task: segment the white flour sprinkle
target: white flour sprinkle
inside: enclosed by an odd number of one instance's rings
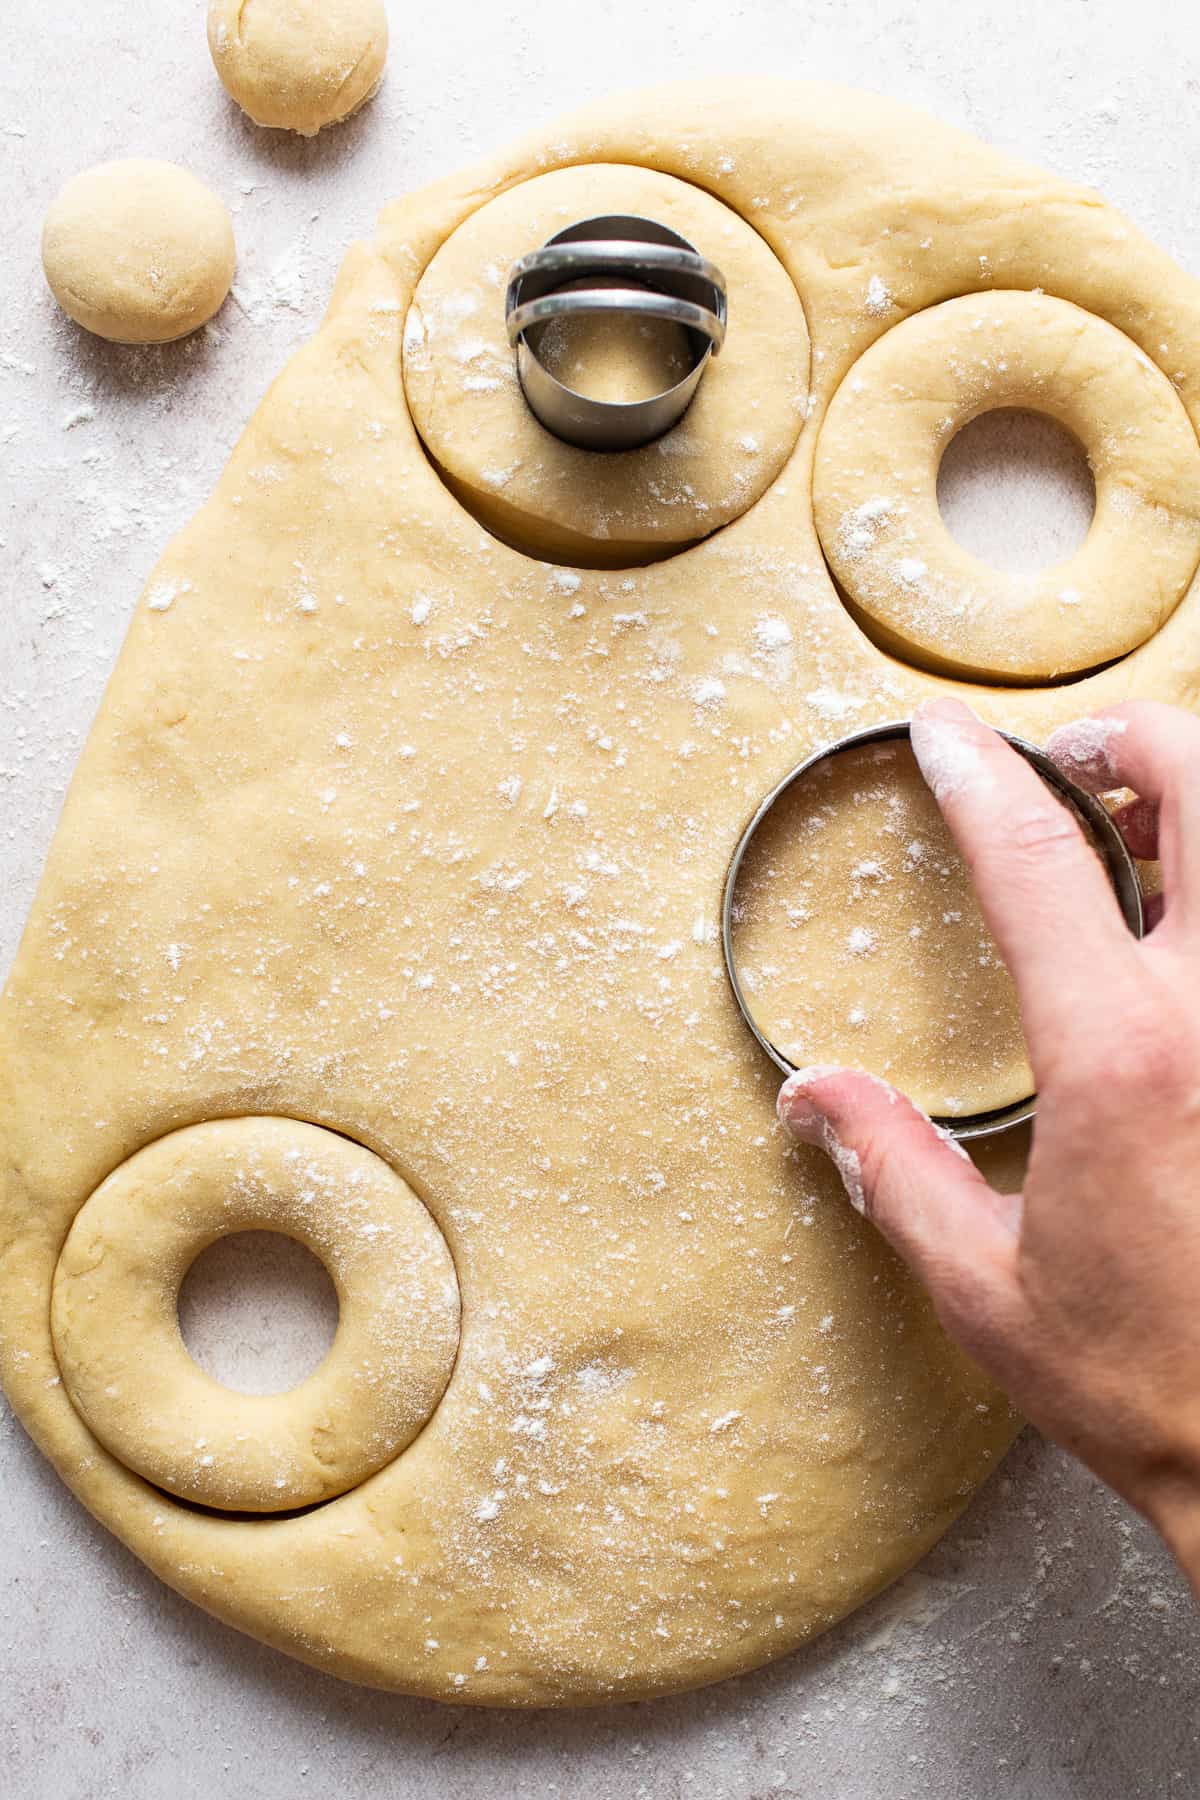
[[[879,536],[891,523],[896,510],[895,503],[886,496],[875,496],[844,513],[839,520],[838,539],[842,553],[849,561],[857,560],[873,548]]]
[[[768,614],[759,617],[754,626],[754,634],[755,642],[759,650],[768,654],[779,651],[792,643],[792,631],[787,621],[778,615]]]
[[[192,584],[185,582],[180,584],[164,581],[151,588],[147,596],[146,605],[148,610],[159,612],[167,612],[180,595],[189,591]]]
[[[692,698],[697,705],[704,706],[714,705],[724,700],[726,693],[725,684],[717,678],[712,677],[696,681],[692,688]]]
[[[873,317],[882,317],[895,306],[895,302],[892,292],[878,275],[872,275],[868,283],[864,305],[867,313]]]
[[[853,955],[859,956],[869,954],[877,947],[877,938],[872,931],[862,926],[855,926],[847,936],[847,947]]]

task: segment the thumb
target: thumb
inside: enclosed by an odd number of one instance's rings
[[[1011,1314],[1016,1298],[1016,1259],[1021,1197],[996,1194],[959,1145],[895,1088],[866,1073],[821,1065],[794,1073],[782,1086],[776,1107],[782,1124],[794,1138],[823,1149],[837,1168],[852,1204],[878,1227],[928,1290],[947,1329],[972,1352],[979,1355],[1002,1315]]]

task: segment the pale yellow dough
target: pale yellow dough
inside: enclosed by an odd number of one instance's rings
[[[15,1411],[81,1499],[163,1578],[223,1619],[338,1675],[450,1700],[509,1705],[593,1703],[709,1682],[788,1652],[894,1579],[937,1540],[1004,1452],[1018,1423],[991,1385],[945,1339],[927,1302],[813,1151],[790,1149],[773,1120],[777,1076],[735,1011],[716,929],[726,862],[753,807],[806,753],[842,731],[901,715],[947,683],[882,654],[851,619],[826,569],[812,519],[812,464],[831,398],[872,343],[909,314],[994,287],[1045,292],[1108,321],[1164,373],[1193,422],[1200,393],[1200,288],[1097,198],[880,99],[812,86],[728,83],[611,101],[386,212],[374,242],[350,251],[323,328],[274,383],[209,502],[154,570],[69,796],[0,1014],[0,1369]],[[462,1301],[460,1340],[448,1386],[409,1446],[337,1499],[273,1520],[197,1510],[133,1471],[91,1428],[55,1355],[50,1306],[63,1247],[106,1179],[170,1132],[225,1118],[306,1120],[364,1146],[411,1188],[449,1248]],[[635,501],[684,462],[725,523],[690,551],[644,567],[591,571],[536,562],[493,538],[445,486],[412,422],[401,373],[403,334],[415,294],[502,203],[497,257],[540,243],[563,218],[520,188],[575,163],[639,171],[737,222],[728,248],[668,219],[732,266],[730,345],[703,385],[711,401],[629,479]],[[1193,586],[1142,644],[1102,673],[1069,685],[963,689],[986,716],[1034,740],[1093,706],[1138,693],[1196,706],[1200,609]],[[483,371],[502,383],[503,277],[472,258],[447,287],[475,300]],[[574,456],[537,439],[553,520],[585,540],[596,526]],[[779,333],[770,384],[756,386],[739,337]],[[464,337],[448,327],[435,375],[457,409]],[[730,485],[749,433],[774,478]],[[496,462],[510,457],[518,403],[505,387]],[[1004,1181],[1020,1181],[1018,1145],[994,1152]]]
[[[843,1061],[886,1079],[934,1116],[954,1118],[991,1111],[1030,1097],[1034,1088],[1014,986],[980,913],[969,875],[906,743],[863,746],[826,759],[786,791],[751,842],[738,882],[735,945],[739,974],[759,1030],[798,1068]]]
[[[46,280],[60,306],[73,320],[100,337],[129,345],[171,342],[197,329],[215,315],[227,297],[235,271],[236,253],[231,219],[222,201],[190,172],[172,163],[134,159],[99,164],[69,180],[49,207],[43,227],[42,256]]]
[[[354,113],[373,95],[381,82],[386,62],[389,34],[385,0],[208,0],[208,42],[214,65],[226,90],[256,124],[310,136]]]

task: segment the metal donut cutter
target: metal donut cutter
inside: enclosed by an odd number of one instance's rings
[[[540,422],[557,437],[579,448],[605,452],[630,450],[651,442],[678,423],[693,399],[711,359],[720,353],[729,316],[725,276],[682,236],[653,221],[627,214],[585,219],[553,236],[542,249],[522,258],[512,269],[506,296],[508,341],[515,347],[518,378],[527,403]],[[538,350],[544,327],[556,318],[599,313],[635,315],[673,322],[686,330],[693,362],[688,374],[673,386],[646,399],[626,403],[596,400],[566,387],[539,359]]]
[[[765,1035],[753,1017],[738,974],[733,939],[735,892],[745,856],[758,830],[781,797],[818,764],[845,751],[865,745],[910,739],[910,722],[899,720],[856,732],[828,744],[790,771],[760,803],[738,841],[726,875],[721,920],[723,951],[728,978],[739,1009],[754,1038],[785,1077],[797,1069]],[[1101,802],[1072,784],[1041,749],[1004,731],[999,734],[1033,766],[1045,782],[1081,817],[1095,840],[1128,928],[1139,939],[1144,933],[1143,901],[1136,866],[1115,825]],[[1004,1132],[1033,1118],[1037,1107],[1035,1095],[1002,1109],[955,1118],[938,1116],[934,1122],[959,1141],[979,1140]]]

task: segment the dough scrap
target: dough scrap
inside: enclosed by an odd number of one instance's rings
[[[352,115],[378,91],[386,64],[389,30],[384,0],[209,0],[208,41],[215,69],[229,94],[256,124],[309,136]]]
[[[235,273],[236,254],[232,224],[223,202],[194,175],[172,163],[134,159],[99,164],[67,181],[48,210],[43,228],[42,255],[46,279],[59,305],[76,322],[97,335],[116,342],[135,345],[171,342],[192,332],[212,318],[226,299]]]
[[[881,98],[803,83],[697,84],[605,102],[386,212],[373,242],[350,250],[322,329],[273,384],[211,498],[153,571],[69,794],[0,1014],[0,1373],[17,1414],[76,1494],[165,1581],[241,1629],[340,1676],[461,1703],[563,1706],[661,1694],[747,1670],[810,1639],[910,1567],[959,1514],[1018,1429],[1002,1397],[942,1335],[925,1296],[845,1200],[823,1157],[787,1146],[773,1122],[777,1075],[744,1028],[725,981],[716,926],[727,859],[760,798],[818,744],[962,687],[882,654],[850,618],[827,571],[811,518],[812,453],[831,397],[874,340],[907,315],[995,286],[1052,293],[1121,329],[1171,380],[1194,424],[1200,413],[1200,287],[1096,196]],[[618,571],[552,567],[491,539],[430,466],[406,403],[401,371],[403,325],[422,275],[488,202],[550,171],[581,163],[647,167],[741,215],[801,296],[813,343],[810,413],[774,481],[723,529],[670,560]],[[54,1274],[74,1220],[110,1173],[170,1131],[247,1114],[303,1119],[367,1146],[419,1196],[451,1249],[462,1297],[461,1343],[446,1393],[410,1446],[356,1488],[297,1517],[218,1518],[168,1498],[103,1447],[64,1387],[49,1326]],[[1068,686],[966,688],[980,714],[1037,743],[1066,720],[1132,695],[1200,706],[1200,604],[1194,583],[1159,629],[1115,665]],[[982,1153],[1010,1187],[1020,1181],[1020,1137]],[[504,270],[479,290],[490,332]]]
[[[739,972],[758,1026],[797,1068],[842,1061],[885,1079],[935,1117],[959,1118],[1012,1105],[1031,1096],[1035,1084],[1025,1048],[1015,988],[979,910],[967,871],[906,742],[852,748],[821,762],[782,795],[746,851],[736,895],[735,949]]]

